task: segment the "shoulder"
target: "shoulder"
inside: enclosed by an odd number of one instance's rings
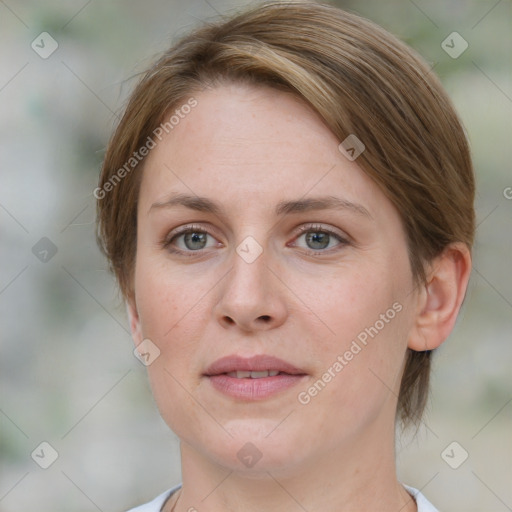
[[[129,510],[128,512],[160,512],[162,508],[165,503],[174,492],[181,488],[181,483],[173,488],[164,492],[158,496],[152,501],[145,504]]]
[[[436,508],[426,499],[422,493],[415,489],[406,485],[403,485],[406,489],[415,499],[417,506],[418,512],[439,512],[437,508]]]

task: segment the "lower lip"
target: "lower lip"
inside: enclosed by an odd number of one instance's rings
[[[250,400],[260,400],[271,396],[290,388],[301,382],[307,375],[298,375],[282,374],[270,377],[264,377],[255,379],[249,378],[237,378],[231,377],[225,374],[206,376],[215,389],[229,396],[241,399]]]

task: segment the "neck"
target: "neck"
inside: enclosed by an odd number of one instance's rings
[[[415,501],[397,480],[394,449],[394,430],[388,432],[385,440],[381,429],[349,440],[343,445],[334,450],[330,449],[293,468],[266,468],[246,473],[220,466],[190,445],[183,442],[181,448],[183,485],[177,502],[169,503],[166,512],[171,511],[173,504],[175,512],[258,512],[262,510],[289,512],[320,510],[324,512],[344,512],[356,510],[387,512],[417,512]]]

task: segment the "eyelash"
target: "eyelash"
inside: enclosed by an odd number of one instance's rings
[[[202,227],[197,225],[185,225],[178,232],[174,233],[171,237],[167,237],[163,242],[163,247],[171,253],[181,255],[187,257],[193,257],[203,253],[205,249],[198,250],[194,251],[190,250],[184,251],[180,249],[176,249],[172,247],[172,242],[176,240],[180,236],[191,233],[200,233],[214,236]],[[334,250],[339,250],[340,247],[345,246],[349,244],[349,240],[334,231],[316,224],[301,226],[295,239],[299,238],[302,234],[310,232],[317,233],[324,233],[334,237],[340,242],[336,247],[319,251],[311,250],[312,249],[306,251],[311,255],[323,255],[331,253]]]

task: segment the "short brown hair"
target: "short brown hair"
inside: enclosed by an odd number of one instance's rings
[[[132,94],[124,114],[109,144],[97,189],[98,241],[109,261],[125,298],[133,298],[133,274],[136,250],[137,202],[144,159],[120,175],[120,171],[171,111],[189,98],[194,92],[229,81],[268,86],[293,93],[313,107],[340,142],[353,133],[364,143],[365,149],[356,162],[378,185],[399,211],[405,229],[412,272],[417,284],[426,282],[426,264],[441,253],[451,242],[463,242],[471,249],[475,230],[474,207],[474,178],[468,145],[463,128],[449,99],[431,69],[410,47],[370,21],[332,6],[309,1],[265,2],[231,18],[204,24],[175,44],[148,70]],[[404,423],[420,418],[428,397],[431,351],[417,352],[409,349],[401,384],[397,413]]]

